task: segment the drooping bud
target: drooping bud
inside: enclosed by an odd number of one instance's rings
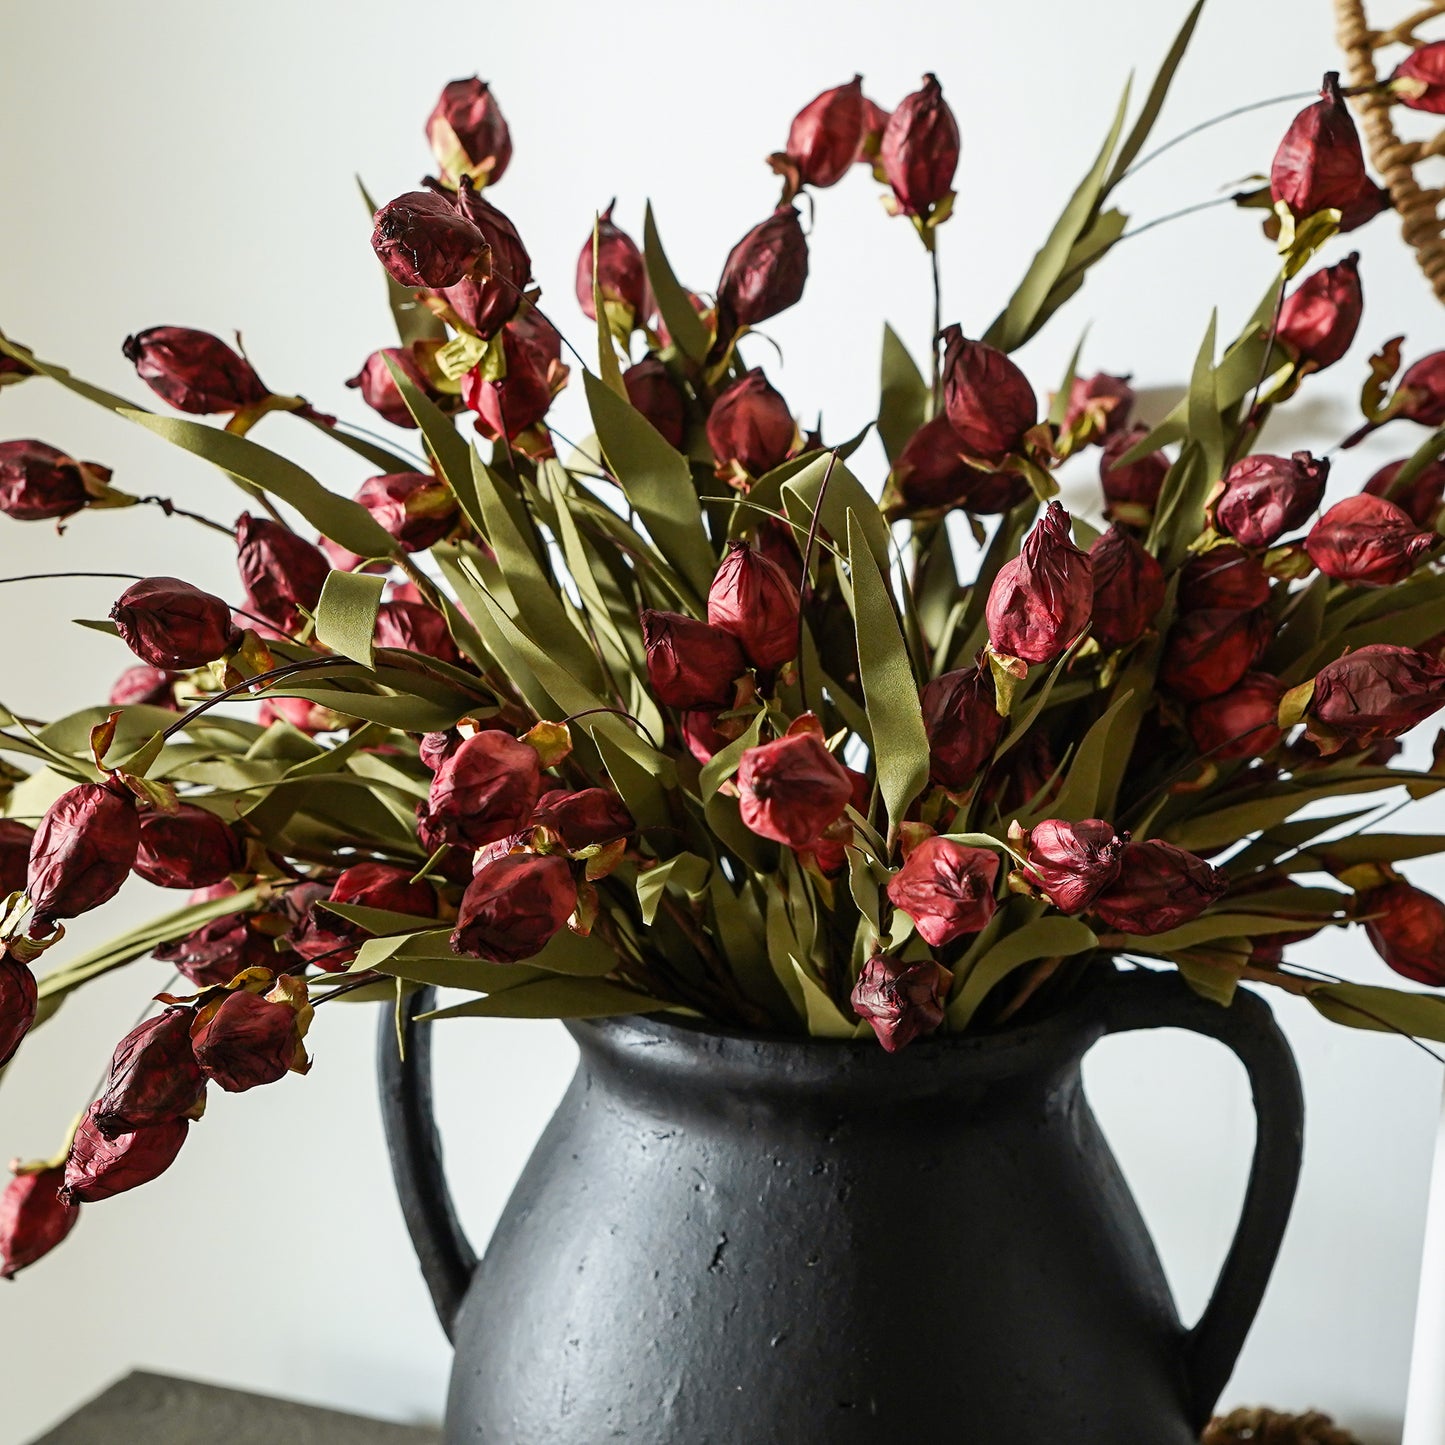
[[[1053,501],[1025,539],[1019,555],[1003,565],[992,584],[985,610],[990,640],[995,652],[1033,663],[1046,663],[1066,651],[1090,621],[1093,591],[1090,557],[1071,542],[1071,518],[1059,503]]]
[[[1044,820],[1028,832],[1026,876],[1057,909],[1070,915],[1087,911],[1101,891],[1113,882],[1119,874],[1121,856],[1127,837],[1119,838],[1112,824],[1099,818],[1080,821]]]
[[[613,204],[609,204],[598,220],[595,268],[595,280],[610,318],[617,316],[620,331],[630,331],[646,320],[651,307],[649,284],[644,257],[633,239],[612,221]],[[577,301],[588,319],[597,319],[594,299],[594,239],[590,232],[577,259],[575,282]]]
[[[463,740],[434,773],[426,806],[429,818],[457,845],[473,849],[511,834],[523,826],[535,808],[541,792],[541,769],[537,751],[502,731],[489,728]]]
[[[1409,459],[1402,459],[1386,465],[1373,475],[1364,487],[1365,494],[1387,497],[1403,510],[1422,529],[1435,530],[1445,500],[1445,461],[1435,461],[1425,466],[1403,492],[1391,495],[1396,480]]]
[[[834,185],[846,174],[857,157],[865,135],[866,116],[861,74],[848,83],[822,92],[796,115],[791,124],[785,154],[771,158],[774,169],[796,177],[796,184],[824,188]]]
[[[11,1059],[34,1022],[38,1004],[38,985],[30,967],[7,950],[0,952],[0,1068]]]
[[[748,669],[740,642],[729,632],[681,614],[648,610],[640,614],[649,680],[654,695],[664,704],[681,709],[724,706],[733,700],[735,680]]]
[[[152,1181],[172,1165],[188,1134],[189,1120],[182,1118],[140,1128],[109,1139],[101,1132],[95,1119],[99,1104],[93,1104],[81,1122],[72,1141],[59,1194],[60,1201],[71,1206],[103,1200]]]
[[[438,403],[444,399],[420,364],[412,347],[392,347],[371,352],[356,376],[345,383],[348,388],[359,389],[364,402],[387,421],[401,428],[416,429],[417,425],[387,365],[388,358],[431,401]]]
[[[957,324],[945,328],[944,380],[946,416],[961,440],[966,455],[978,462],[997,464],[1022,449],[1027,431],[1035,425],[1038,415],[1037,398],[1025,375],[1005,353],[983,342],[966,339]]]
[[[336,879],[327,898],[312,903],[300,925],[291,936],[291,944],[296,953],[324,971],[341,971],[353,962],[361,942],[369,935],[366,930],[325,906],[329,903],[362,907],[430,919],[436,912],[436,894],[427,880],[412,881],[412,870],[368,861],[346,868]]]
[[[795,730],[774,741],[749,748],[742,755],[736,776],[742,821],[751,831],[765,838],[796,848],[810,847],[843,816],[852,796],[852,781],[847,769],[826,749],[819,728],[794,724]]]
[[[1329,508],[1314,526],[1305,541],[1305,549],[1319,571],[1332,579],[1360,586],[1383,587],[1404,581],[1435,546],[1436,536],[1419,529],[1407,513],[1391,501],[1368,493],[1347,498]]]
[[[719,340],[726,343],[740,327],[757,325],[794,305],[801,298],[808,273],[808,247],[796,209],[789,206],[778,210],[746,234],[729,253],[717,290]]]
[[[1027,479],[1017,472],[984,470],[968,463],[965,445],[943,412],[922,425],[907,441],[892,469],[889,485],[898,498],[891,511],[895,515],[915,517],[936,514],[958,507],[976,515],[1003,514],[1031,493]]]
[[[246,606],[284,634],[296,631],[302,623],[301,609],[314,613],[331,566],[320,549],[278,522],[243,514],[237,524],[237,567],[246,595]]]
[[[79,463],[56,448],[34,439],[0,442],[0,513],[21,521],[61,519],[81,511],[92,498],[86,484],[85,470],[87,466],[104,479],[111,475],[107,469]]]
[[[800,598],[798,587],[782,569],[745,542],[733,542],[715,576],[708,595],[708,622],[737,637],[750,664],[759,669],[775,669],[797,655]]]
[[[1322,502],[1329,470],[1329,461],[1300,450],[1288,458],[1263,454],[1246,457],[1234,465],[1224,478],[1224,492],[1215,505],[1216,522],[1221,529],[1245,547],[1260,549],[1269,547],[1285,533],[1299,529]]]
[[[1292,122],[1275,155],[1271,170],[1271,195],[1276,202],[1283,201],[1298,221],[1327,208],[1341,211],[1340,231],[1349,231],[1369,220],[1388,204],[1388,198],[1367,175],[1360,140],[1339,85],[1337,73],[1326,74],[1320,100],[1303,109]]]
[[[183,412],[200,415],[234,413],[265,401],[269,393],[248,361],[219,338],[202,331],[176,326],[156,326],[124,340],[122,353],[136,368],[138,377],[170,405]]]
[[[1076,377],[1073,381],[1062,426],[1063,432],[1074,434],[1079,443],[1097,442],[1102,445],[1114,437],[1127,433],[1135,395],[1128,376],[1116,376],[1101,372],[1087,378]]]
[[[686,403],[683,393],[661,360],[653,355],[628,368],[623,374],[623,380],[630,402],[674,449],[682,450],[686,432]]]
[[[933,947],[943,947],[965,935],[978,932],[988,923],[996,908],[995,889],[1000,863],[996,851],[964,845],[935,835],[916,844],[886,888],[892,904],[911,917],[920,936]]]
[[[1390,79],[1389,89],[1392,96],[1407,108],[1437,114],[1445,114],[1445,40],[1418,45],[1396,68]]]
[[[1171,462],[1164,452],[1156,450],[1133,462],[1126,463],[1120,460],[1148,434],[1147,428],[1141,426],[1110,436],[1104,443],[1100,464],[1100,481],[1105,500],[1105,517],[1138,529],[1147,526],[1157,505]]]
[[[717,460],[719,477],[748,479],[761,476],[786,460],[797,439],[797,428],[784,398],[769,384],[761,368],[754,368],[732,383],[720,394],[708,417],[706,429],[708,441]]]
[[[507,216],[464,183],[456,203],[481,234],[487,247],[485,273],[468,276],[445,288],[442,295],[462,322],[484,340],[493,337],[516,315],[531,277],[531,259],[516,227]]]
[[[135,1027],[115,1048],[106,1085],[93,1111],[94,1125],[108,1140],[144,1127],[195,1116],[204,1094],[205,1080],[195,1058],[191,1040],[192,1010],[175,1006]]]
[[[18,820],[6,818],[0,820],[0,899],[12,893],[23,891],[26,883],[29,853],[33,842],[34,830]]]
[[[1445,664],[1417,649],[1389,644],[1368,644],[1323,667],[1316,676],[1306,718],[1307,732],[1325,751],[1334,751],[1345,741],[1360,747],[1402,735],[1445,705]]]
[[[430,190],[409,192],[387,203],[375,213],[372,247],[388,274],[403,288],[440,290],[458,284],[482,264],[487,252],[487,242],[479,229],[449,196]]]
[[[29,858],[27,892],[35,910],[31,933],[47,932],[56,921],[73,917],[94,909],[115,895],[132,869],[139,845],[140,827],[134,798],[117,786],[85,782],[64,792],[47,810],[35,834]]]
[[[171,813],[148,811],[140,819],[140,842],[133,867],[137,875],[160,887],[197,889],[217,884],[243,867],[246,855],[245,845],[237,833],[217,814],[184,801]]]
[[[1161,934],[1198,916],[1224,895],[1229,885],[1228,875],[1194,855],[1158,839],[1144,842],[1126,842],[1121,852],[1117,877],[1094,899],[1093,912],[1115,931],[1133,935]]]
[[[227,1092],[237,1093],[278,1081],[289,1072],[307,1073],[309,1063],[303,1041],[312,1011],[303,981],[279,979],[275,988],[265,995],[242,988],[230,991],[221,998],[202,1005],[192,1027],[192,1042],[196,1060],[205,1076]]]
[[[123,707],[143,705],[158,707],[173,711],[179,711],[174,692],[174,685],[180,674],[144,665],[135,665],[123,671],[112,686],[107,699],[111,707]]]
[[[427,139],[443,179],[455,186],[464,175],[480,188],[500,181],[512,157],[512,144],[507,123],[487,83],[473,77],[451,81],[444,88],[426,124]]]
[[[382,603],[378,610],[374,639],[376,646],[394,648],[433,658],[458,666],[465,664],[465,658],[454,642],[444,616],[429,604],[401,599]]]
[[[1269,641],[1271,626],[1262,611],[1242,611],[1224,608],[1205,608],[1186,612],[1177,619],[1168,636],[1158,674],[1161,684],[1186,701],[1195,702],[1224,693],[1234,687],[1251,667]]]
[[[63,1167],[18,1169],[0,1198],[0,1279],[11,1279],[22,1270],[37,1262],[62,1242],[79,1219],[79,1207],[60,1202],[58,1194],[64,1178]]]
[[[1368,938],[1383,961],[1396,973],[1415,982],[1436,988],[1445,987],[1445,904],[1429,893],[1400,879],[1363,891],[1356,899],[1356,915],[1363,920]]]
[[[1279,706],[1287,688],[1279,679],[1267,673],[1247,671],[1234,686],[1224,693],[1197,703],[1188,713],[1188,730],[1199,753],[1221,761],[1265,756],[1281,741],[1282,733],[1277,723]]]
[[[901,214],[924,217],[951,192],[962,146],[957,122],[933,73],[927,73],[919,90],[905,97],[887,120],[880,140],[879,163]]]
[[[1407,368],[1401,377],[1390,407],[1391,417],[1402,417],[1428,427],[1445,426],[1445,350],[1428,354]]]
[[[1363,313],[1363,294],[1358,268],[1358,253],[1351,253],[1345,260],[1315,272],[1286,297],[1280,309],[1276,339],[1291,353],[1300,367],[1319,372],[1340,360],[1352,345]]]
[[[945,1018],[945,1003],[952,980],[952,973],[932,959],[910,963],[878,953],[868,960],[849,998],[855,1013],[869,1023],[883,1049],[894,1054],[916,1039],[936,1031]]]
[[[247,968],[274,965],[276,957],[271,937],[255,926],[256,914],[233,913],[219,917],[180,939],[157,946],[152,955],[157,961],[167,963],[198,988],[224,985]],[[193,904],[234,893],[236,888],[227,882],[193,892],[187,900]]]
[[[971,788],[1002,737],[1005,721],[998,713],[993,683],[988,673],[977,667],[949,672],[929,681],[922,690],[921,707],[930,750],[930,779],[951,793],[960,794]]]
[[[609,788],[594,787],[572,792],[558,790],[544,796],[532,814],[531,825],[545,827],[556,834],[568,851],[574,852],[625,837],[633,831],[636,825],[630,813],[620,797]]]
[[[477,870],[463,896],[451,945],[454,951],[497,963],[518,963],[535,956],[565,925],[578,904],[578,891],[571,864],[563,855],[518,853],[495,858]]]
[[[1093,583],[1092,619],[1093,637],[1104,647],[1116,648],[1130,645],[1155,623],[1165,601],[1165,578],[1160,562],[1117,522],[1094,542],[1089,553]]]
[[[143,662],[160,669],[182,670],[201,667],[240,645],[241,631],[234,625],[228,605],[220,598],[173,577],[152,577],[131,585],[121,595],[109,613],[122,639]]]
[[[443,539],[454,528],[459,516],[459,507],[454,493],[435,477],[422,473],[409,472],[376,476],[363,483],[353,498],[368,510],[376,521],[409,553],[427,549]]]
[[[483,366],[479,365],[466,374],[462,383],[462,398],[468,408],[477,414],[479,431],[493,440],[513,440],[543,420],[551,405],[559,378],[558,366],[544,350],[509,326],[502,331],[502,347],[506,373],[495,380],[488,377]]]
[[[1181,613],[1203,609],[1250,610],[1264,606],[1270,599],[1270,581],[1259,558],[1233,544],[1223,544],[1192,556],[1181,571],[1177,597]]]

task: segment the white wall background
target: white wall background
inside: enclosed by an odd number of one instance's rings
[[[365,424],[369,416],[341,382],[391,333],[352,172],[383,197],[413,187],[429,163],[420,127],[443,81],[478,70],[493,83],[512,125],[518,156],[495,198],[520,224],[557,319],[587,335],[570,293],[575,252],[610,195],[632,228],[650,194],[675,266],[695,287],[711,286],[731,242],[771,207],[777,185],[762,163],[803,101],[862,68],[870,94],[891,105],[929,68],[939,72],[966,135],[957,219],[944,232],[945,313],[976,335],[1005,297],[1095,149],[1130,66],[1150,75],[1185,8],[1183,0],[1017,0],[1016,4],[770,0],[524,5],[261,0],[239,7],[166,0],[9,0],[0,19],[0,327],[86,377],[147,400],[118,351],[126,333],[166,321],[226,332],[238,327],[267,381]],[[410,1256],[384,1163],[370,1075],[372,1010],[336,1006],[314,1034],[315,1071],[241,1098],[217,1097],[175,1169],[151,1187],[88,1210],[67,1247],[0,1294],[1,1438],[22,1442],[130,1366],[169,1370],[408,1420],[438,1415],[449,1359]],[[1331,1028],[1294,1006],[1282,1015],[1300,1057],[1311,1107],[1304,1186],[1278,1274],[1229,1399],[1329,1409],[1378,1442],[1399,1438],[1439,1068],[1404,1042]],[[1233,1226],[1253,1129],[1239,1071],[1212,1045],[1167,1035],[1111,1042],[1089,1066],[1090,1085],[1156,1231],[1186,1313],[1199,1309]],[[1168,388],[1185,375],[1212,305],[1230,335],[1267,286],[1272,258],[1253,221],[1225,207],[1128,243],[1022,360],[1044,391],[1088,320],[1086,363]],[[820,197],[807,304],[771,326],[788,359],[782,371],[758,348],[799,414],[848,436],[872,413],[881,320],[886,316],[921,350],[930,308],[924,256],[907,226],[886,220],[862,171]],[[556,1025],[469,1023],[442,1031],[439,1087],[455,1187],[473,1237],[482,1242],[571,1068],[571,1046]],[[1334,61],[1327,0],[1212,0],[1158,135],[1241,103],[1311,87]],[[164,976],[146,961],[76,998],[24,1053],[0,1092],[0,1154],[50,1153],[115,1041]],[[68,624],[107,611],[119,584],[74,582],[0,588],[0,700],[38,716],[96,701],[125,661],[117,644]],[[178,573],[222,590],[235,583],[224,540],[143,510],[77,517],[62,539],[44,525],[0,524],[2,572],[85,568]],[[52,387],[34,382],[0,397],[0,437],[37,436],[116,467],[118,485],[233,517],[240,503],[223,478]],[[1371,345],[1407,331],[1412,355],[1442,343],[1441,316],[1385,218],[1358,237],[1370,310],[1361,343],[1298,410],[1320,450],[1344,434]],[[1220,127],[1130,181],[1122,198],[1141,220],[1212,195],[1265,166],[1293,105]],[[365,475],[364,464],[281,416],[261,430],[348,493]],[[1309,961],[1375,981],[1389,981],[1358,932],[1317,946]],[[1339,464],[1342,491],[1417,442],[1405,425]],[[159,902],[133,882],[105,923],[140,917]],[[77,946],[98,936],[94,917],[74,927]],[[575,394],[556,413],[580,430]]]

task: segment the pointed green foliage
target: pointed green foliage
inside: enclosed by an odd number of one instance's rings
[[[315,633],[318,641],[333,651],[351,658],[369,668],[373,665],[373,651],[376,622],[385,582],[384,576],[333,570],[328,575],[315,613]]]
[[[692,304],[686,290],[677,280],[660,241],[652,208],[650,202],[646,209],[644,223],[644,256],[649,279],[663,321],[677,346],[692,361],[702,363],[711,347],[711,336]]]
[[[1098,939],[1082,921],[1056,914],[1048,914],[1026,922],[1020,927],[1003,935],[972,964],[959,990],[948,1006],[947,1021],[949,1028],[956,1031],[967,1027],[979,1007],[994,987],[1010,974],[1025,964],[1047,958],[1072,956],[1096,948]]]
[[[523,983],[486,997],[461,1003],[417,1016],[425,1021],[468,1017],[549,1019],[592,1018],[657,1012],[669,1008],[667,1003],[619,984],[598,978],[556,978]]]
[[[895,464],[908,440],[927,418],[929,399],[928,385],[903,343],[889,324],[884,325],[881,370],[881,389],[877,427],[890,464]]]

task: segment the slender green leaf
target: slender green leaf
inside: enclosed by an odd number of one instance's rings
[[[683,353],[694,362],[703,362],[710,348],[712,337],[693,306],[685,289],[677,280],[660,241],[652,208],[649,202],[644,216],[644,253],[647,271],[662,319],[674,341]]]
[[[1430,994],[1407,992],[1390,988],[1349,983],[1325,984],[1309,991],[1306,996],[1315,1009],[1333,1022],[1355,1028],[1401,1034],[1414,1038],[1445,1042],[1445,998]]]
[[[929,387],[922,374],[891,325],[884,324],[881,370],[881,391],[877,424],[879,435],[890,463],[895,464],[909,438],[924,423],[929,402]]]
[[[1206,0],[1197,0],[1184,21],[1161,66],[1139,115],[1120,149],[1105,186],[1106,194],[1119,184],[1140,153],[1156,122],[1191,39]]]
[[[370,668],[374,663],[373,651],[376,622],[386,579],[380,575],[332,570],[327,577],[315,614],[315,636],[323,645]]]
[[[809,1035],[816,1037],[850,1039],[855,1036],[856,1022],[845,1017],[813,976],[804,969],[797,959],[790,959],[803,998]]]
[[[636,890],[643,922],[651,927],[667,887],[674,887],[692,897],[698,897],[706,887],[713,867],[707,860],[691,853],[683,852],[637,875]]]
[[[1034,919],[998,940],[974,962],[959,991],[947,1007],[948,1028],[957,1031],[966,1028],[981,1004],[996,985],[1017,968],[1039,959],[1079,954],[1096,947],[1098,940],[1092,931],[1079,920],[1056,914],[1050,914]]]
[[[603,979],[587,978],[554,978],[520,985],[492,995],[420,1015],[424,1021],[466,1017],[517,1018],[545,1019],[590,1018],[658,1012],[669,1008],[668,1003]]]

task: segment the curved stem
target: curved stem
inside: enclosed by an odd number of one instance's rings
[[[156,505],[168,516],[179,516],[195,522],[217,532],[221,533],[234,540],[236,533],[235,529],[213,520],[195,512],[178,507],[170,499],[155,495],[139,497],[136,502],[145,505]]]
[[[1273,97],[1239,106],[1191,126],[1158,146],[1134,163],[1120,178],[1121,182],[1134,175],[1154,160],[1181,143],[1206,130],[1244,114],[1285,103],[1315,99],[1317,92],[1307,91]]]

